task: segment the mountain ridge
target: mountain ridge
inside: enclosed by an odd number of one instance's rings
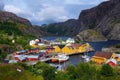
[[[67,31],[65,31],[65,34],[62,36],[71,36],[73,37],[79,34],[79,32],[89,29],[92,29],[96,31],[101,32],[103,36],[104,36],[108,39],[113,40],[120,40],[120,37],[117,37],[120,35],[120,31],[119,33],[117,30],[119,26],[120,25],[116,25],[120,23],[120,7],[119,9],[120,5],[120,0],[108,0],[110,1],[106,1],[102,3],[97,6],[94,7],[90,9],[82,10],[80,14],[78,19],[70,21],[70,20],[60,23],[54,23],[52,26],[53,27],[48,27],[52,24],[48,25],[47,24],[47,28],[45,25],[46,28],[45,28],[48,33],[50,31],[47,29],[54,27],[56,27],[56,29],[61,30],[59,29],[60,27],[62,31],[63,30],[67,29]],[[53,31],[53,34],[56,34],[57,32],[58,31]],[[57,34],[58,36],[61,34]],[[117,26],[116,27],[116,28],[113,27]],[[115,33],[116,31],[117,31],[117,33]],[[64,32],[60,32],[63,33],[64,33]],[[67,28],[66,26],[67,24]]]

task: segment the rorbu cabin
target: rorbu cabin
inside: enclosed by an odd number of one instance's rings
[[[52,46],[48,46],[47,45],[46,50],[48,53],[52,53],[55,52],[55,48],[52,47]]]
[[[117,65],[117,61],[114,59],[108,59],[106,62],[106,64],[110,65],[111,67],[115,67]]]
[[[71,54],[75,54],[76,52],[76,48],[73,46],[66,46],[62,49],[62,53],[69,55]]]
[[[30,53],[39,53],[40,51],[40,49],[36,48],[31,49],[27,50],[29,54]]]
[[[107,60],[113,58],[114,60],[116,56],[115,53],[105,52],[97,52],[99,51],[95,52],[95,53],[92,57],[91,59],[92,61],[97,63],[100,64],[105,63]]]
[[[87,44],[81,44],[83,45],[79,46],[79,53],[83,53],[89,51],[89,49],[92,47],[88,44],[90,43],[85,43]]]
[[[55,46],[55,52],[58,53],[62,52],[62,48],[66,46],[64,45],[59,45]]]

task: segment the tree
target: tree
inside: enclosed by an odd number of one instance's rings
[[[70,79],[73,80],[76,78],[75,70],[75,66],[71,64],[69,66],[68,64],[66,71],[67,75],[69,75]]]
[[[112,76],[114,74],[113,69],[110,65],[106,64],[105,63],[102,67],[102,68],[100,72],[102,75],[107,76]]]
[[[69,75],[64,72],[60,71],[59,70],[56,74],[56,75],[54,79],[55,80],[72,80],[69,76]]]
[[[94,80],[96,77],[97,70],[96,70],[95,66],[93,66],[88,63],[84,63],[80,62],[82,63],[78,64],[75,70],[76,74],[76,78],[78,79],[85,80]]]
[[[45,80],[53,80],[55,77],[55,68],[50,66],[49,67],[44,69],[42,75],[44,79]]]

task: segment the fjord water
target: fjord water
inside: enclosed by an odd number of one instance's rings
[[[95,51],[101,51],[102,48],[104,48],[116,45],[116,44],[120,43],[120,41],[116,40],[108,40],[108,41],[94,42],[89,42],[89,43],[94,49],[94,51],[90,52],[87,53],[87,55],[91,57],[92,56],[94,55]],[[84,54],[79,54],[75,55],[71,55],[69,61],[68,61],[62,64],[64,67],[64,64],[66,65],[70,64],[70,63],[75,65],[79,63],[81,60],[82,62],[81,56]],[[70,37],[46,37],[45,39],[49,40],[53,40],[59,38],[60,38],[64,40],[65,40]],[[85,54],[86,54],[86,53],[85,52]]]
[[[94,49],[94,51],[90,52],[87,53],[88,56],[92,57],[94,55],[95,51],[101,51],[102,48],[104,48],[116,45],[116,44],[120,43],[120,41],[114,40],[108,40],[110,41],[106,41],[96,42],[89,42],[89,43]],[[81,54],[76,55],[70,56],[70,58],[69,62],[75,65],[78,64],[81,60]],[[85,52],[85,54],[86,54],[86,53]]]

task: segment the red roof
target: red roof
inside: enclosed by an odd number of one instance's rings
[[[97,52],[99,51],[95,52],[94,56],[105,58],[109,59],[110,57],[111,59],[112,53],[106,52]]]
[[[111,61],[106,64],[109,64],[110,66],[114,66],[113,67],[117,65],[113,62]]]

